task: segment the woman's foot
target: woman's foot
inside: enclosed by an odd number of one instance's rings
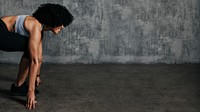
[[[28,85],[27,87],[26,82],[24,82],[21,86],[17,87],[14,82],[11,86],[10,92],[10,95],[15,96],[27,96],[28,90]],[[38,96],[39,94],[39,90],[36,90],[35,88],[35,95]]]

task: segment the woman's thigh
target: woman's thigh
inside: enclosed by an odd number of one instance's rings
[[[28,50],[28,37],[23,36],[19,34],[10,32],[0,32],[0,50],[6,51],[9,52],[21,51],[24,52]]]

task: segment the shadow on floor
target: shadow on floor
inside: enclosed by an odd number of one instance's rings
[[[10,96],[10,90],[2,88],[1,86],[0,88],[0,97],[10,100],[14,101],[20,104],[25,105],[26,103],[27,102],[23,99],[21,98],[23,97],[20,97]]]

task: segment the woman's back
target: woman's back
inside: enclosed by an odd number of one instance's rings
[[[8,31],[13,32],[14,31],[13,26],[14,25],[17,18],[17,16],[5,16],[1,18],[2,20],[5,24],[8,30]]]
[[[30,24],[33,24],[41,26],[41,28],[39,30],[43,31],[42,30],[42,25],[39,23],[37,19],[31,16],[27,15],[17,15],[15,16],[6,16],[1,18],[6,25],[7,28],[9,32],[14,32],[24,36],[29,37],[29,33],[31,33],[26,29],[28,29],[33,26]]]

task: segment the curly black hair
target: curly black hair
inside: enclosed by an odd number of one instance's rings
[[[47,4],[41,4],[36,11],[32,14],[34,18],[35,17],[41,24],[51,27],[55,27],[63,25],[65,27],[72,23],[72,22],[74,19],[72,15],[68,10],[67,8],[61,5],[57,4],[45,3]]]

